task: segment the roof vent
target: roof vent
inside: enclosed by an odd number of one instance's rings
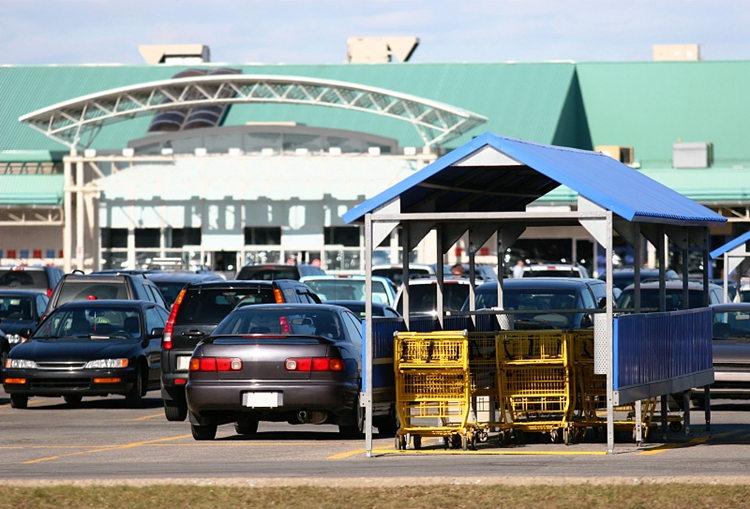
[[[210,62],[210,49],[208,45],[192,44],[186,44],[182,45],[140,45],[138,49],[147,64],[161,64],[194,65]]]
[[[600,145],[595,147],[595,151],[600,152],[605,155],[609,156],[627,165],[632,165],[634,160],[634,152],[633,147],[625,146],[620,146]]]
[[[684,143],[680,142],[673,144],[673,168],[706,168],[710,166],[713,161],[712,144],[707,142],[693,143]]]
[[[405,62],[409,60],[419,43],[418,37],[353,37],[348,39],[348,61],[351,63],[384,63],[391,62],[394,58],[400,62]]]

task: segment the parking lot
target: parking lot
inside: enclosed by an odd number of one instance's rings
[[[88,398],[77,408],[66,407],[61,398],[31,398],[28,410],[11,409],[7,395],[0,392],[0,422],[2,426],[0,476],[5,481],[56,479],[133,480],[141,482],[236,479],[269,482],[282,478],[307,482],[340,480],[360,486],[363,478],[371,482],[523,482],[527,480],[550,482],[609,480],[613,481],[703,479],[731,482],[746,474],[750,441],[750,406],[717,400],[714,410],[711,434],[703,430],[702,412],[693,412],[692,435],[671,435],[668,444],[653,441],[661,433],[652,434],[652,440],[639,448],[629,443],[617,443],[615,456],[606,456],[606,442],[593,437],[572,446],[551,443],[546,439],[504,447],[481,443],[477,451],[445,450],[437,440],[425,440],[422,451],[395,452],[392,438],[375,435],[373,459],[364,457],[364,441],[340,439],[335,426],[322,426],[261,423],[257,436],[239,438],[231,425],[220,426],[216,441],[197,442],[191,437],[188,422],[166,422],[160,400],[152,391],[141,409],[125,409],[122,397]]]

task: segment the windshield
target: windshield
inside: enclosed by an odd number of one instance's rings
[[[659,288],[654,288],[642,289],[641,290],[641,307],[647,309],[659,309]],[[682,288],[666,289],[666,310],[670,310],[683,309],[683,292]],[[617,307],[622,309],[634,307],[634,293],[633,289],[623,291],[617,301]],[[703,292],[696,290],[689,290],[689,305],[690,309],[704,307]]]
[[[303,309],[260,309],[244,308],[233,313],[220,323],[214,332],[214,336],[225,334],[300,334],[317,335],[333,339],[339,339],[343,338],[342,325],[337,315],[329,310]]]
[[[715,312],[713,316],[713,340],[739,339],[750,339],[750,310],[739,311]]]
[[[420,285],[410,285],[409,289],[410,295],[410,313],[429,314],[435,315],[437,307],[437,284],[422,284]],[[461,309],[469,294],[469,284],[452,284],[446,283],[444,286],[444,309],[447,311],[457,311]],[[403,315],[403,308],[402,299],[399,297],[397,311]]]
[[[528,311],[523,313],[513,313],[517,328],[524,328],[521,322],[534,321],[552,326],[556,328],[570,328],[572,323],[575,327],[580,326],[574,313],[560,313],[556,310],[575,309],[579,307],[574,290],[566,289],[553,290],[549,289],[529,290],[521,292],[506,289],[504,295],[504,309],[509,310]],[[479,293],[476,296],[476,309],[487,309],[497,307],[497,295],[496,291]],[[464,310],[468,310],[468,300],[464,306]]]
[[[76,337],[85,337],[93,339],[108,339],[112,338],[139,339],[141,335],[141,319],[139,310],[130,308],[121,308],[97,307],[89,308],[78,307],[70,309],[56,310],[38,327],[33,336],[35,338],[43,338],[52,339]]]
[[[0,317],[3,321],[22,320],[32,320],[32,297],[0,296]]]
[[[128,298],[126,284],[124,281],[76,281],[72,278],[62,281],[59,296],[57,302],[57,306],[73,301],[90,300],[100,300],[109,299],[124,300]]]
[[[330,300],[342,300],[365,301],[365,280],[355,280],[342,278],[340,279],[319,279],[305,280],[305,284],[309,286],[323,301]],[[372,285],[372,298],[373,302],[390,304],[385,286],[382,281],[373,280]]]
[[[41,270],[29,270],[17,269],[0,269],[0,287],[15,287],[38,288],[46,289],[47,287],[46,274]]]

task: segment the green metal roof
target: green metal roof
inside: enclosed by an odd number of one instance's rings
[[[586,116],[594,145],[617,145],[634,147],[635,160],[644,168],[671,168],[672,144],[678,142],[709,142],[713,144],[714,166],[727,168],[750,161],[747,120],[750,116],[750,97],[747,93],[746,83],[750,82],[750,61],[696,61],[692,62],[658,62],[590,63],[576,64]]]
[[[481,129],[543,143],[552,143],[558,135],[560,116],[569,99],[574,70],[573,63],[514,64],[405,64],[280,65],[222,65],[242,69],[243,74],[270,74],[332,79],[379,87],[435,100],[479,113],[490,119]],[[122,86],[169,78],[186,67],[140,65],[136,66],[84,66],[0,67],[0,101],[4,106],[0,111],[0,136],[6,148],[32,150],[44,149],[59,150],[64,147],[19,122],[20,115],[69,99]],[[405,122],[371,114],[313,106],[256,104],[232,106],[223,125],[241,125],[247,122],[294,121],[308,125],[360,131],[397,138],[402,146],[421,146],[421,141],[412,127]],[[144,117],[104,127],[91,148],[123,149],[129,140],[145,136],[151,118]],[[468,134],[451,142],[452,148],[464,143],[479,132]]]
[[[58,206],[62,205],[64,178],[63,174],[39,175],[0,175],[0,205],[51,205]]]

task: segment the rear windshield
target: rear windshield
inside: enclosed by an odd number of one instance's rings
[[[426,313],[435,314],[437,306],[437,284],[430,284],[428,285],[416,285],[410,286],[410,313]],[[447,311],[456,311],[461,309],[469,294],[469,285],[465,284],[444,284],[444,309]],[[402,300],[399,298],[397,311],[403,315],[403,307]]]
[[[194,288],[187,292],[179,308],[175,321],[175,325],[199,323],[204,324],[218,324],[238,305],[258,304],[275,302],[273,289],[269,284],[258,288],[226,289],[198,289]]]
[[[344,338],[343,327],[337,315],[329,310],[304,309],[283,309],[273,310],[265,309],[249,309],[235,312],[212,333],[217,336],[223,334],[306,334],[317,335],[333,339],[339,339]]]
[[[20,270],[0,269],[0,287],[18,287],[40,289],[48,289],[48,284],[46,274],[43,270]]]
[[[550,289],[538,290],[530,290],[520,293],[516,293],[509,289],[504,289],[504,309],[527,310],[566,309],[572,309],[576,308],[576,295],[575,291],[564,289],[554,290]],[[476,309],[487,309],[497,307],[497,293],[494,288],[492,292],[476,293]],[[469,309],[467,304],[464,309]]]
[[[265,280],[288,279],[298,280],[300,276],[298,269],[294,266],[287,267],[271,267],[267,268],[261,267],[243,267],[238,274],[236,279],[241,280]]]
[[[59,306],[68,302],[76,301],[89,300],[116,299],[121,300],[128,299],[127,287],[125,281],[77,281],[73,278],[69,278],[62,283],[58,299],[56,305]]]
[[[331,279],[309,280],[305,281],[305,284],[318,294],[321,300],[342,300],[365,301],[365,280],[354,280],[342,278],[343,279]],[[372,281],[373,302],[382,303],[388,303],[388,295],[385,287],[382,281]]]
[[[3,296],[0,299],[0,317],[4,320],[32,320],[33,318],[32,314],[33,298],[31,297]]]
[[[641,289],[641,308],[659,309],[659,288],[648,289]],[[666,289],[666,310],[672,310],[683,309],[683,290],[681,289]],[[632,289],[623,292],[617,301],[617,308],[632,308],[634,305],[634,293]],[[689,306],[691,309],[704,307],[702,290],[689,290]]]
[[[383,268],[373,270],[372,274],[378,276],[386,277],[398,285],[402,284],[403,280],[403,272],[401,268]],[[410,279],[419,276],[426,276],[430,275],[430,271],[428,269],[420,268],[410,268],[409,273]]]

